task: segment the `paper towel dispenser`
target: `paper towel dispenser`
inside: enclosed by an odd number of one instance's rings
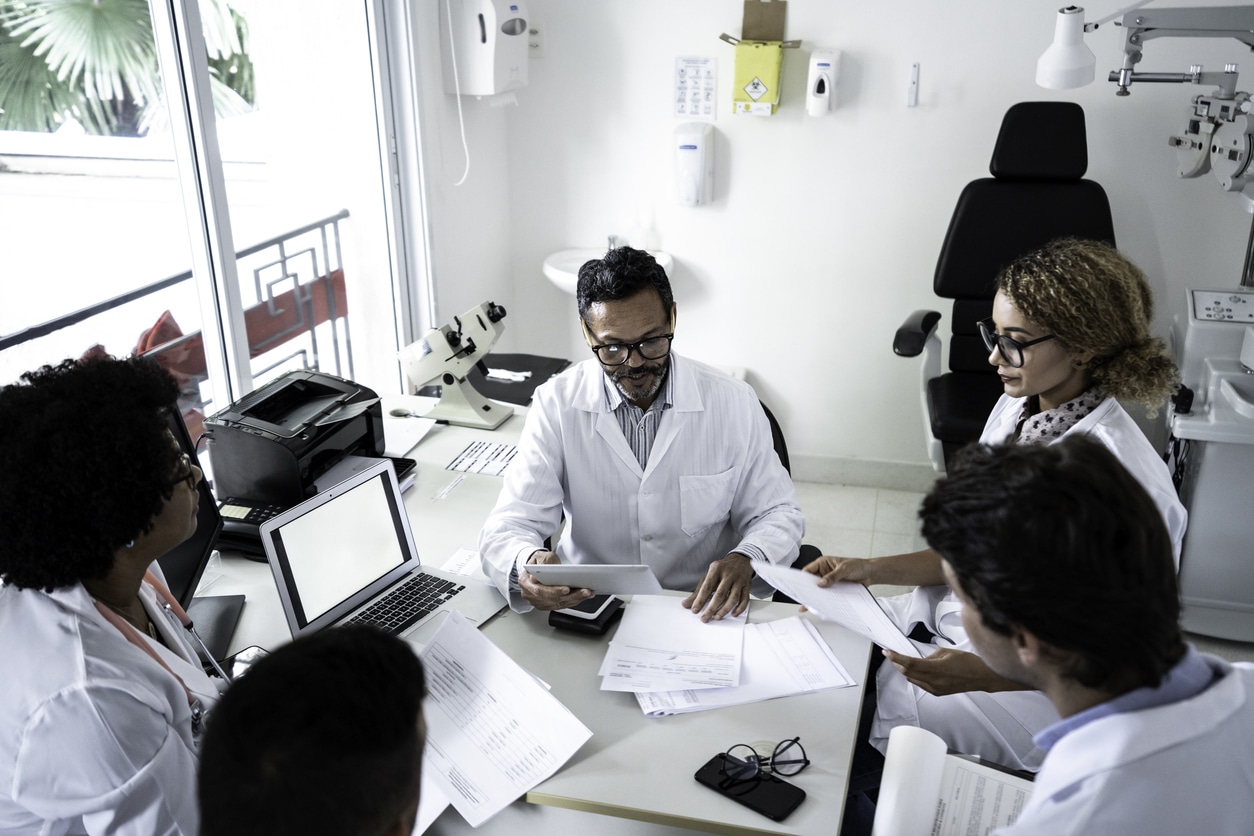
[[[675,164],[676,184],[679,203],[684,206],[696,206],[709,204],[712,200],[714,167],[713,152],[713,127],[710,123],[691,122],[678,125],[675,130]]]
[[[519,0],[438,0],[440,15],[440,34],[445,92],[452,94],[479,96],[493,95],[520,88],[527,84],[528,56],[528,24],[525,4]]]

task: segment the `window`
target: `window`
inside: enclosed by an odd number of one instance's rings
[[[0,251],[5,252],[0,313],[0,385],[39,365],[102,350],[112,354],[150,353],[180,378],[189,425],[288,368],[315,368],[385,389],[397,385],[398,322],[405,320],[394,291],[397,256],[390,221],[393,181],[377,108],[385,99],[386,65],[378,60],[375,4],[333,0],[200,0],[92,0],[0,0],[0,205]],[[103,44],[110,35],[141,46],[129,52],[102,47],[75,60],[71,25],[96,26]],[[40,55],[41,38],[58,45],[46,55],[85,69],[55,89],[46,84],[57,68]],[[204,50],[179,30],[198,15],[202,25]],[[134,10],[150,13],[136,29]]]

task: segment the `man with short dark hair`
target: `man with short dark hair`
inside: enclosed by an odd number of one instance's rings
[[[949,477],[936,484],[921,509],[924,538],[942,556],[945,577],[963,603],[963,623],[982,659],[998,674],[1044,691],[1063,719],[1036,735],[1036,744],[1048,751],[1029,804],[1007,834],[1249,834],[1254,817],[1254,664],[1232,664],[1199,653],[1183,641],[1179,623],[1180,605],[1170,536],[1150,496],[1104,445],[1080,435],[1048,446],[974,447]]]
[[[677,312],[666,273],[647,252],[621,246],[580,267],[577,291],[580,327],[593,356],[538,388],[498,503],[479,537],[484,569],[516,610],[564,608],[590,597],[593,591],[540,584],[525,568],[528,563],[648,564],[665,588],[692,592],[682,603],[708,621],[745,611],[751,591],[767,595],[771,589],[753,574],[752,561],[793,562],[805,527],[791,481],[774,449],[768,420],[750,385],[672,351]],[[553,551],[544,546],[565,518],[560,540]]]
[[[425,733],[421,704],[426,691],[422,664],[406,642],[370,626],[343,626],[297,639],[255,664],[231,686],[213,714],[202,747],[199,780],[202,836],[273,836],[321,833],[355,836],[410,836],[416,819]]]

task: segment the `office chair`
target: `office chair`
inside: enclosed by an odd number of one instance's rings
[[[760,401],[763,410],[770,426],[773,444],[775,451],[786,471],[791,475],[790,462],[785,439],[780,425],[777,419],[768,407]],[[799,554],[790,567],[800,569],[822,555],[821,549],[813,545],[802,543],[799,549]],[[794,599],[777,590],[773,593],[772,601],[798,604]]]
[[[947,373],[941,371],[940,311],[915,310],[897,331],[892,349],[903,357],[924,356],[920,373],[929,457],[935,469],[943,473],[956,450],[979,439],[988,415],[1003,390],[977,329],[977,322],[990,316],[994,281],[1000,270],[1015,259],[1057,238],[1072,237],[1115,243],[1109,201],[1101,185],[1082,178],[1088,166],[1084,111],[1078,104],[1067,102],[1028,102],[1012,105],[1003,120],[990,163],[991,177],[972,181],[961,192],[942,246],[934,277],[935,294],[953,301]]]

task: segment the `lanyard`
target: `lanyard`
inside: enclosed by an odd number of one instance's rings
[[[168,589],[156,576],[152,571],[148,570],[145,575],[145,580],[163,600],[166,612],[174,617],[186,630],[196,643],[200,652],[209,662],[217,673],[228,683],[232,681],[231,677],[227,674],[214,658],[196,629],[192,620],[188,614]]]

